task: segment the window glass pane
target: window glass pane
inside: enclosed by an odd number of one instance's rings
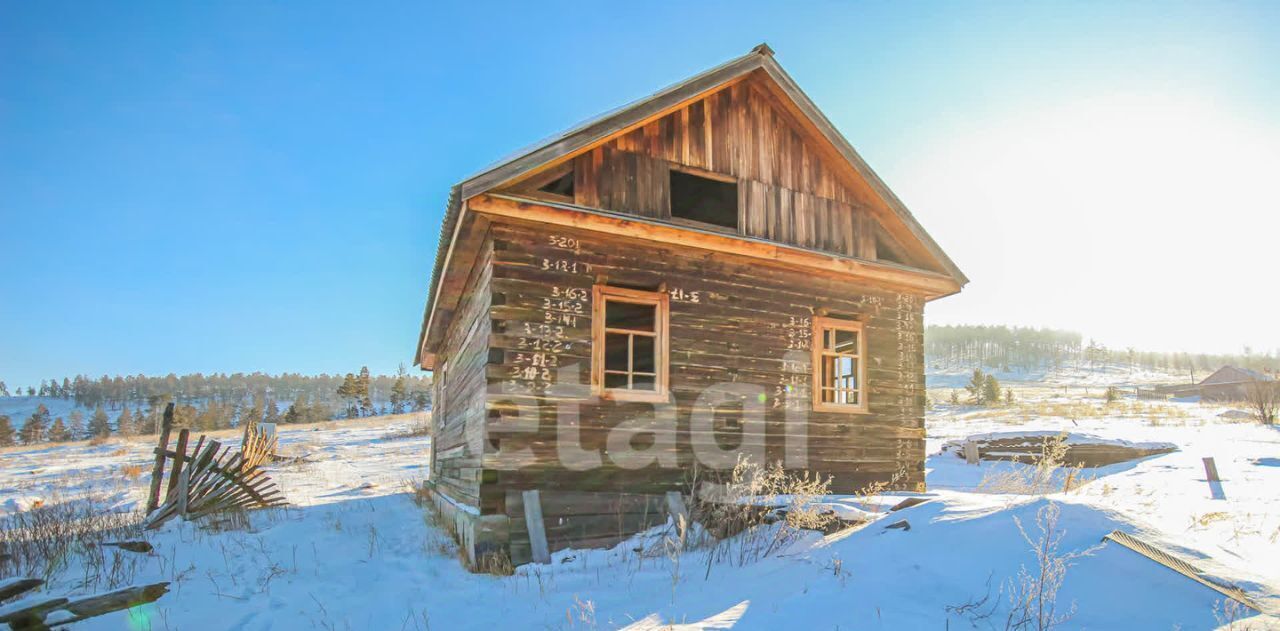
[[[651,373],[655,372],[656,359],[655,350],[655,338],[649,336],[637,335],[633,337],[633,358],[632,371],[637,372]]]
[[[605,370],[609,370],[628,371],[628,339],[630,336],[626,334],[608,333],[605,340]]]
[[[656,305],[646,305],[612,301],[606,301],[606,328],[613,328],[651,331],[655,331],[656,311]]]
[[[655,377],[650,375],[633,375],[632,382],[632,389],[641,390],[652,391],[656,389],[655,381]]]
[[[858,402],[858,394],[856,390],[834,390],[834,402],[838,404],[856,405]]]
[[[604,386],[607,388],[627,388],[628,382],[628,375],[615,373],[606,373],[604,377]]]
[[[835,345],[834,350],[844,353],[857,354],[857,333],[853,331],[841,330],[835,330]]]
[[[858,387],[857,378],[857,359],[842,356],[837,359],[835,369],[837,377],[836,387],[850,389],[855,389]]]
[[[825,350],[830,350],[832,346],[832,329],[822,329],[822,333],[821,348]]]

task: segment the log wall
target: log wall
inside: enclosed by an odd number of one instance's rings
[[[894,488],[924,490],[922,298],[769,266],[744,258],[548,226],[503,221],[491,225],[492,257],[489,349],[485,369],[489,387],[481,513],[511,515],[513,551],[520,548],[522,510],[511,491],[540,488],[552,550],[578,540],[605,540],[620,532],[619,521],[628,527],[647,522],[651,505],[631,499],[636,508],[618,513],[606,507],[618,498],[682,489],[691,479],[694,445],[731,450],[742,438],[742,405],[718,406],[712,432],[691,433],[690,416],[707,387],[726,383],[753,389],[740,397],[763,403],[768,460],[783,458],[788,411],[806,419],[808,470],[834,476],[833,491],[849,494],[877,481],[892,481]],[[673,404],[656,412],[653,404],[603,400],[590,396],[591,289],[596,282],[639,288],[663,288],[670,296],[670,385]],[[860,320],[867,335],[869,414],[811,412],[811,324],[814,315]],[[622,468],[602,454],[600,466],[578,471],[566,469],[558,449],[568,442],[556,430],[568,428],[586,453],[606,454],[609,434],[619,423],[660,423],[662,414],[671,414],[678,434],[674,445],[651,447],[676,463],[677,467]],[[579,417],[557,425],[558,401],[573,401]],[[520,418],[520,409],[537,411],[534,420]]]
[[[489,289],[492,270],[492,243],[486,239],[483,243],[476,263],[467,280],[462,302],[447,332],[440,354],[440,364],[435,375],[432,422],[431,478],[437,489],[449,495],[455,502],[475,508],[479,507],[482,472],[482,451],[486,406],[486,365],[490,325],[489,314],[491,295]]]

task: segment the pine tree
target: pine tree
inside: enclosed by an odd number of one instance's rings
[[[397,414],[404,413],[408,398],[407,393],[405,377],[401,374],[395,381],[391,389],[390,396],[391,414]]]
[[[109,437],[111,432],[108,415],[101,407],[97,407],[89,422],[88,429],[89,437],[98,439]]]
[[[128,436],[133,434],[135,430],[135,423],[130,409],[125,405],[117,419],[117,431],[120,436]]]
[[[9,397],[10,395],[9,391],[6,385],[3,381],[0,381],[0,396]]]
[[[301,422],[303,410],[306,404],[304,395],[299,394],[286,410],[283,416],[283,422],[287,424],[295,424]]]
[[[358,394],[360,398],[360,412],[362,416],[371,416],[375,413],[371,399],[370,384],[370,373],[367,366],[362,366],[357,381]]]
[[[999,383],[994,374],[987,374],[984,381],[983,388],[983,398],[988,405],[998,405],[1001,395],[1001,388]]]
[[[141,407],[136,407],[134,413],[134,422],[135,426],[134,433],[137,435],[144,435],[154,433],[154,426],[147,415],[143,411]]]
[[[74,440],[62,417],[57,417],[50,428],[48,437],[50,442],[68,442]]]
[[[346,403],[347,418],[356,418],[358,415],[358,410],[356,402],[359,398],[359,389],[357,381],[353,374],[347,373],[342,383],[338,388],[337,393]]]
[[[61,395],[63,399],[70,399],[73,393],[72,385],[68,378],[64,377],[62,382],[61,391]]]
[[[423,391],[419,391],[415,393],[413,404],[413,411],[418,412],[425,411],[429,403],[429,399],[427,393]]]
[[[27,389],[27,396],[29,397],[33,397],[36,395],[36,391],[34,387],[28,386]]]
[[[8,447],[15,444],[15,432],[11,423],[10,417],[6,415],[0,415],[0,447]]]
[[[74,440],[79,440],[87,437],[83,413],[78,409],[72,411],[69,416],[68,430],[72,436]]]
[[[978,404],[982,404],[986,402],[985,396],[986,376],[984,372],[980,369],[975,369],[969,383],[965,387],[971,397],[972,402]]]
[[[20,437],[23,443],[29,445],[35,444],[46,440],[49,421],[49,412],[43,404],[39,404],[35,412],[24,423],[20,431]]]
[[[266,407],[263,422],[275,424],[280,422],[281,418],[278,406],[274,399],[268,399]]]

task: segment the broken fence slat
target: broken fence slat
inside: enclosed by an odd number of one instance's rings
[[[40,628],[38,623],[42,623],[47,612],[60,608],[69,602],[67,598],[38,595],[32,595],[0,607],[0,623],[6,623],[15,628]]]
[[[7,600],[21,594],[41,586],[46,582],[42,579],[26,577],[13,577],[0,580],[0,601]]]
[[[190,469],[190,467],[184,467],[185,456],[190,436],[190,429],[180,429],[175,447],[175,452],[183,456],[172,459],[174,460],[171,470],[168,488],[168,492],[172,494],[175,487],[180,484],[182,478],[182,474]]]
[[[161,582],[144,586],[136,586],[118,590],[103,594],[76,599],[66,604],[63,608],[75,615],[80,619],[84,619],[136,606],[142,604],[153,602],[168,592],[169,582]]]

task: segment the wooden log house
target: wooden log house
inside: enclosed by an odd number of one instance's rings
[[[774,59],[763,44],[749,53],[529,148],[453,187],[448,203],[415,363],[435,376],[430,477],[436,503],[449,516],[471,558],[506,551],[517,564],[531,559],[529,527],[544,532],[549,550],[614,543],[664,516],[663,493],[687,490],[698,448],[727,451],[749,439],[763,441],[768,461],[779,460],[800,435],[799,467],[834,477],[833,490],[850,493],[881,480],[899,489],[924,490],[923,304],[959,292],[968,280]],[[618,438],[655,461],[639,468],[614,462]],[[542,519],[532,524],[524,502],[535,489]],[[674,440],[643,430],[675,426]],[[570,451],[583,462],[565,462],[567,439],[577,440]]]

